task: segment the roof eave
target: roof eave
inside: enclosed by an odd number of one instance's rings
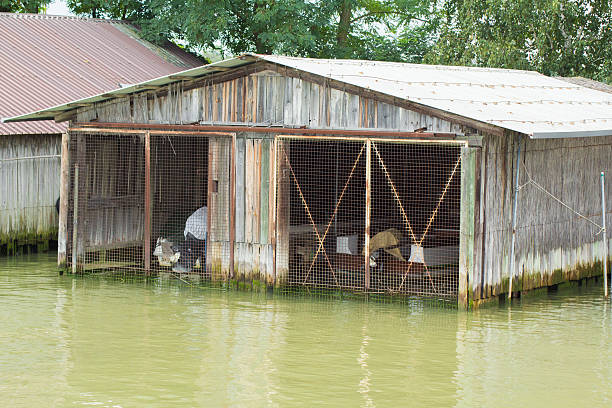
[[[612,130],[609,130],[571,131],[539,132],[534,132],[533,134],[529,135],[531,139],[543,139],[566,138],[571,138],[594,137],[612,136]]]

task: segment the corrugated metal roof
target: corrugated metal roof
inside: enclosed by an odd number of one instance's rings
[[[85,97],[113,90],[124,84],[135,83],[184,70],[202,64],[199,59],[175,46],[160,47],[140,39],[137,30],[128,24],[116,21],[71,17],[25,14],[0,13],[0,108],[0,117],[13,116],[61,104]],[[0,124],[0,135],[13,134],[38,134],[62,132],[67,125],[48,121],[43,122]]]
[[[343,60],[327,60],[248,54],[243,56],[182,72],[180,76],[201,77],[217,71],[219,67],[230,68],[262,60],[293,68],[406,100],[441,111],[456,114],[475,121],[492,125],[526,134],[534,138],[595,136],[612,135],[612,95],[569,83],[534,72],[514,70],[413,64],[367,61]],[[142,91],[142,85],[162,85],[177,81],[167,76],[133,86],[113,91],[112,96]],[[74,106],[64,105],[16,118],[20,120],[35,120],[39,118],[49,118],[63,111],[74,109]],[[107,99],[110,95],[92,97],[75,102],[82,103],[91,103]]]
[[[554,78],[556,78],[573,84],[582,86],[588,88],[610,93],[612,93],[612,86],[598,81],[582,77],[564,77],[558,76]]]

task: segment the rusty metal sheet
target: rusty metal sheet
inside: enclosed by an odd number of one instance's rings
[[[173,45],[161,47],[145,41],[139,37],[138,30],[126,23],[107,20],[26,14],[0,13],[0,104],[0,117],[14,116],[106,92],[123,86],[171,74],[201,65],[203,61]],[[26,123],[0,124],[0,135],[15,134],[35,134],[58,133],[64,131],[66,125],[46,121]]]

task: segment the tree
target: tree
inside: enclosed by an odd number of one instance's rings
[[[0,12],[34,13],[37,14],[45,9],[45,7],[53,0],[25,0],[21,1],[15,0],[0,0]]]
[[[608,82],[612,82],[612,6],[610,0],[446,0],[438,11],[440,26],[437,42],[424,59],[429,63],[472,65],[536,70],[547,75],[584,76]]]
[[[106,18],[126,20],[136,20],[143,17],[146,11],[146,2],[135,0],[112,0],[108,1],[100,0],[68,0],[67,5],[71,11],[77,14],[95,18]]]
[[[173,40],[199,50],[215,50],[222,53],[237,54],[245,52],[278,53],[300,56],[338,58],[363,58],[420,61],[431,42],[431,30],[422,28],[427,24],[426,16],[433,14],[429,8],[430,0],[140,0],[115,0],[108,2],[97,0],[69,0],[68,5],[75,13],[92,17],[119,18],[131,20],[138,24],[147,38],[154,41]]]

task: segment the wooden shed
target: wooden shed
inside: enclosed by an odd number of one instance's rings
[[[136,83],[201,65],[201,60],[170,44],[164,47],[154,45],[140,38],[138,30],[130,24],[118,21],[31,14],[0,13],[0,81],[2,85],[2,96],[0,100],[0,117],[13,116],[52,106],[115,89],[123,84]],[[67,124],[51,121],[27,123],[0,124],[0,255],[16,253],[29,246],[37,245],[42,249],[47,248],[50,241],[57,241],[58,219],[55,205],[60,192],[60,158],[62,134],[66,132]]]
[[[66,233],[66,251],[59,254],[75,271],[115,267],[148,273],[198,274],[217,281],[233,281],[279,287],[326,288],[391,295],[434,297],[468,306],[508,294],[511,275],[515,294],[601,274],[604,244],[596,226],[601,225],[600,171],[610,171],[612,147],[612,96],[528,71],[436,66],[367,61],[321,60],[249,54],[9,120],[70,119],[69,139],[63,153],[63,193],[68,198],[59,225]],[[197,214],[205,228],[205,244],[199,249],[187,245],[190,220]],[[175,269],[181,259],[192,259],[187,270]]]

